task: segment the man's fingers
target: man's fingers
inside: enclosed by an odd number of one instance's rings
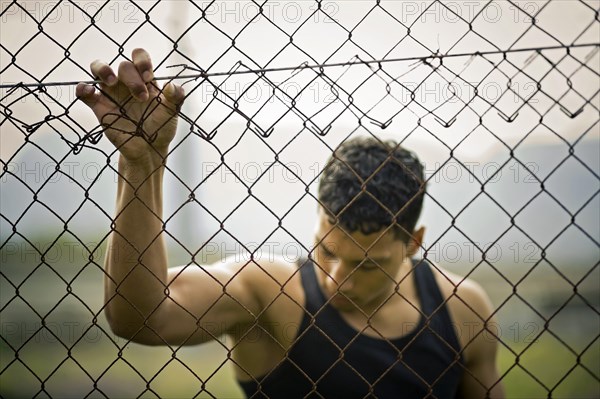
[[[135,48],[132,53],[132,58],[133,62],[142,78],[145,83],[151,82],[154,78],[153,69],[151,59],[149,54],[145,50],[140,48]]]
[[[185,93],[183,87],[176,85],[170,82],[163,87],[163,92],[165,99],[174,105],[179,108],[184,101],[185,97]]]
[[[153,68],[151,60],[149,53],[145,50],[141,48],[135,48],[132,53],[132,60],[144,82],[147,84],[146,86],[148,90],[150,97],[154,97],[159,95],[159,90],[156,82],[154,79],[154,75]]]
[[[95,60],[90,64],[90,68],[93,76],[99,79],[104,83],[109,86],[115,85],[118,81],[117,77],[111,67],[107,64],[99,60]]]
[[[145,84],[138,70],[135,65],[131,62],[127,61],[122,61],[119,66],[119,73],[118,71],[119,80],[127,86],[133,96],[139,100],[144,101],[148,100],[149,94]]]
[[[96,93],[94,86],[85,84],[80,82],[76,87],[76,96],[84,103],[93,110],[99,99],[100,95]]]
[[[132,54],[132,62],[128,61],[124,61],[119,64],[118,71],[118,77],[109,65],[98,60],[91,63],[92,74],[108,86],[113,86],[119,82],[125,85],[131,94],[137,99],[141,101],[147,101],[150,97],[154,97],[160,94],[160,90],[154,77],[153,68],[150,56],[144,49],[136,48]],[[173,113],[176,113],[179,108],[184,101],[185,95],[183,88],[169,81],[163,88],[162,92],[165,100],[174,106]],[[96,92],[94,87],[89,85],[79,84],[76,89],[77,96],[92,109],[102,95]]]

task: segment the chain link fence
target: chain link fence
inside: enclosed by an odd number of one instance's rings
[[[480,283],[493,301],[495,324],[489,330],[500,342],[499,374],[509,397],[600,397],[600,317],[599,272],[600,146],[599,3],[595,1],[236,1],[62,1],[2,1],[0,59],[1,196],[0,235],[0,397],[242,397],[233,377],[231,353],[235,345],[225,339],[194,347],[170,346],[147,348],[115,336],[105,322],[102,283],[106,244],[114,223],[118,152],[103,137],[103,129],[74,94],[77,82],[96,83],[88,70],[89,61],[99,58],[115,66],[137,47],[146,47],[152,53],[158,82],[183,84],[187,95],[165,173],[164,223],[170,264],[206,264],[234,257],[247,262],[276,255],[293,262],[312,253],[312,228],[317,203],[316,188],[328,156],[345,140],[359,135],[393,139],[418,153],[424,165],[428,186],[421,223],[429,227],[420,256]]]

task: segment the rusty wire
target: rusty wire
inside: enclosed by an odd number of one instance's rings
[[[21,135],[22,143],[2,164],[1,180],[16,179],[29,194],[19,200],[28,204],[19,215],[1,215],[3,229],[0,250],[7,251],[13,242],[24,241],[34,248],[40,263],[16,277],[4,266],[0,271],[4,289],[0,313],[4,320],[15,303],[24,303],[41,323],[29,336],[16,343],[2,332],[3,359],[0,365],[0,377],[21,367],[38,381],[34,397],[54,397],[48,385],[66,362],[75,362],[93,387],[90,391],[77,393],[82,397],[109,396],[100,386],[103,378],[117,362],[126,362],[145,387],[135,395],[160,395],[152,383],[173,362],[185,368],[201,385],[197,393],[215,397],[205,386],[218,369],[204,379],[177,356],[182,347],[170,347],[173,357],[152,374],[142,373],[122,353],[128,343],[117,342],[101,323],[103,308],[97,309],[73,289],[74,281],[88,269],[102,270],[102,260],[93,255],[108,239],[109,231],[94,247],[87,244],[68,226],[86,204],[95,206],[108,220],[112,220],[112,209],[105,209],[94,200],[93,187],[101,175],[116,172],[110,162],[115,153],[107,153],[99,148],[103,127],[87,128],[74,111],[77,101],[54,98],[47,88],[60,85],[72,89],[80,81],[96,84],[83,59],[75,59],[70,52],[89,29],[97,32],[118,50],[110,64],[127,57],[124,48],[139,29],[151,27],[173,44],[169,54],[153,55],[162,59],[155,68],[170,66],[177,72],[157,77],[157,81],[177,81],[190,93],[210,86],[215,92],[200,111],[182,110],[179,115],[187,130],[181,142],[192,136],[200,139],[220,155],[214,170],[197,184],[175,177],[190,195],[164,222],[166,226],[189,201],[199,206],[221,227],[208,240],[227,233],[243,250],[253,253],[225,224],[248,199],[260,203],[278,222],[269,237],[281,230],[291,237],[310,255],[311,247],[294,236],[294,230],[281,221],[304,199],[319,201],[309,190],[320,176],[307,179],[278,159],[286,147],[305,134],[333,150],[326,140],[339,118],[352,115],[357,127],[343,135],[351,138],[358,130],[374,135],[391,126],[396,119],[408,114],[415,116],[414,126],[402,126],[409,136],[427,133],[448,152],[437,171],[456,161],[481,188],[458,213],[446,208],[443,199],[427,193],[427,201],[435,203],[450,220],[440,238],[452,229],[462,234],[481,255],[465,277],[475,274],[480,267],[489,266],[513,291],[501,302],[495,304],[497,314],[507,302],[518,299],[545,323],[538,335],[550,335],[576,358],[571,368],[551,386],[516,360],[501,376],[501,380],[514,369],[520,370],[538,383],[548,396],[578,367],[594,380],[600,381],[598,371],[581,360],[600,338],[599,330],[582,349],[575,347],[550,327],[555,317],[574,299],[580,300],[598,317],[598,304],[578,290],[582,283],[594,277],[600,263],[598,257],[585,274],[575,281],[545,254],[568,229],[576,229],[598,249],[598,237],[579,222],[587,207],[599,197],[598,189],[575,210],[563,205],[559,196],[545,188],[548,181],[566,162],[576,162],[600,183],[598,170],[578,155],[577,144],[598,130],[599,72],[595,63],[600,43],[589,40],[589,33],[598,31],[599,13],[593,2],[579,1],[575,4],[588,19],[582,20],[579,33],[567,41],[538,23],[553,6],[551,1],[537,3],[534,12],[522,2],[507,2],[529,20],[529,25],[511,45],[501,48],[478,31],[490,1],[469,20],[443,1],[433,1],[409,24],[387,9],[388,2],[370,1],[370,8],[354,26],[344,26],[328,12],[323,1],[315,1],[311,13],[296,25],[292,33],[281,28],[264,10],[266,2],[251,0],[259,11],[232,36],[206,12],[216,2],[188,2],[201,16],[186,28],[186,33],[202,23],[232,42],[211,65],[200,65],[177,46],[182,37],[171,37],[153,22],[153,11],[161,1],[146,9],[135,1],[127,2],[145,17],[124,41],[117,41],[96,23],[96,18],[114,2],[106,1],[91,15],[77,1],[55,1],[54,10],[64,2],[88,17],[90,24],[67,44],[45,31],[53,9],[40,18],[19,1],[5,2],[0,19],[16,11],[39,29],[17,49],[0,44],[3,61],[1,74],[17,70],[28,78],[18,83],[1,82],[0,123],[4,135],[9,127]],[[236,147],[221,148],[213,142],[226,132],[229,118],[241,118],[246,124],[236,143],[246,136],[256,136],[275,159],[270,167],[280,166],[299,180],[306,190],[283,215],[273,211],[253,190],[268,173],[268,168],[249,184],[226,162],[226,155]],[[515,282],[503,276],[503,270],[487,259],[488,251],[458,226],[457,219],[482,197],[492,202],[511,223],[490,245],[500,242],[512,229],[521,232],[542,254]],[[549,315],[537,310],[517,288],[544,262],[571,288],[572,295]],[[488,132],[510,153],[495,173],[484,178],[471,172],[454,152],[480,128]],[[486,190],[499,172],[514,162],[527,171],[540,190],[516,211],[507,209]],[[194,195],[221,168],[225,168],[241,182],[248,195],[224,217],[217,216]],[[539,196],[548,196],[571,220],[548,243],[541,243],[516,221]],[[563,141],[567,154],[545,177],[516,155],[521,144],[537,129],[543,128]],[[444,49],[428,47],[412,32],[421,17],[436,6],[464,24],[464,34]],[[295,38],[304,25],[317,16],[326,19],[348,38],[323,59],[305,51]],[[235,39],[250,30],[258,17],[287,37],[287,43],[266,62],[255,61]],[[386,29],[405,32],[384,56],[379,56],[356,40],[362,23],[373,13],[383,13],[392,20]],[[90,371],[71,353],[93,329],[98,329],[119,351],[106,369]],[[84,307],[91,324],[70,342],[45,325],[53,311],[70,298]],[[37,197],[55,176],[64,176],[81,189],[80,204],[67,219]],[[64,295],[48,310],[37,309],[21,289],[43,269],[49,269],[65,285]],[[61,49],[64,58],[44,76],[35,76],[18,57],[37,36],[42,36]],[[19,226],[32,207],[41,206],[65,227],[44,250],[35,245],[35,238],[22,233]],[[79,272],[66,277],[46,259],[52,247],[64,236],[74,237],[90,256]],[[41,332],[47,332],[67,353],[53,369],[41,374],[22,354]],[[38,187],[32,187],[10,166],[32,146],[57,165],[55,171]],[[79,154],[85,149],[100,150],[107,161],[91,184],[86,186],[60,168],[66,158]],[[418,99],[418,91],[437,78],[447,84],[459,83],[471,89],[469,96],[452,93],[449,98],[434,106]],[[515,144],[507,144],[489,120],[498,116],[508,126],[527,113],[538,120]],[[315,112],[303,109],[298,102],[314,82],[326,84],[333,99]],[[574,120],[590,114],[576,139],[565,139],[552,123],[557,114]],[[450,147],[443,136],[467,113],[479,120],[457,144]],[[270,87],[270,94],[258,110],[245,110],[241,98],[258,83]],[[280,72],[289,72],[289,80],[305,72],[308,80],[295,96],[281,89],[282,82],[271,77]],[[281,149],[269,144],[282,130],[281,124],[293,118],[300,120],[302,126]],[[44,118],[32,120],[13,110],[23,101],[34,97],[45,111]],[[57,136],[70,150],[65,153],[50,153],[35,141],[41,132]],[[487,79],[499,75],[507,82],[500,96],[491,101],[480,93]],[[56,81],[51,73],[63,63],[74,64],[81,72],[79,81]],[[381,81],[385,89],[375,95],[379,100],[367,107],[360,103],[361,90]],[[303,54],[305,61],[299,65],[272,64],[288,47]],[[225,88],[229,79],[243,74],[253,80],[244,92],[233,94]],[[475,82],[465,80],[462,74],[474,62],[479,62],[489,70]],[[217,106],[229,111],[215,127],[205,127],[202,120]],[[164,233],[184,249],[190,266],[203,248],[191,248],[166,229]],[[423,52],[400,57],[392,55],[393,49],[411,40]],[[241,59],[228,70],[215,69],[230,50],[239,52]],[[469,38],[476,37],[493,49],[466,51],[459,46]],[[259,122],[259,113],[268,113],[273,102],[284,106],[285,111],[272,114],[277,118],[266,124]],[[519,40],[532,32],[550,40],[539,45],[522,46]],[[375,113],[377,106],[387,100],[395,103],[395,111],[383,119]],[[342,62],[336,57],[348,43],[362,54]],[[565,83],[565,91],[557,95],[545,82],[552,77]],[[520,79],[533,84],[534,90],[525,94],[510,83]],[[518,353],[498,336],[501,345],[518,359],[533,345],[533,341]],[[368,72],[362,80],[344,81],[344,75],[360,69]],[[416,84],[408,85],[402,77],[413,71],[423,72]],[[175,53],[186,62],[169,66],[165,60]],[[534,76],[528,66],[536,61],[546,72]],[[506,107],[502,100],[506,95],[517,99],[517,107]],[[460,104],[451,113],[443,110],[447,103]],[[447,61],[454,59],[465,60],[460,69]],[[524,63],[513,58],[520,53],[529,56]],[[394,65],[408,66],[404,73],[395,72]],[[585,73],[593,78],[582,83],[577,77]],[[546,109],[535,105],[541,98],[548,102]],[[180,145],[171,148],[171,157],[177,157]],[[333,112],[328,107],[334,102],[340,106]],[[429,117],[436,121],[437,126],[425,122]],[[168,166],[165,170],[174,175],[178,172]],[[399,98],[397,93],[405,93],[409,100]],[[233,348],[220,344],[229,354]]]

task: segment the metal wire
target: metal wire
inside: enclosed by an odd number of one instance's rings
[[[267,1],[249,1],[258,12],[235,26],[239,31],[234,35],[208,11],[220,3],[185,2],[198,15],[180,35],[172,37],[155,20],[163,0],[149,5],[139,1],[95,3],[94,12],[78,1],[58,1],[39,15],[17,0],[3,3],[0,19],[17,14],[38,30],[15,47],[1,42],[0,105],[2,139],[18,137],[18,146],[2,159],[1,183],[6,196],[17,182],[23,206],[17,214],[1,213],[2,297],[0,312],[3,322],[1,348],[0,380],[22,374],[36,381],[35,389],[27,388],[34,397],[59,397],[53,385],[66,365],[73,363],[91,388],[76,391],[76,396],[162,396],[158,381],[170,367],[181,367],[198,383],[195,394],[215,397],[208,385],[227,362],[240,366],[230,356],[235,347],[222,342],[211,331],[198,327],[213,338],[226,354],[224,362],[205,376],[180,357],[182,346],[167,346],[171,357],[156,370],[143,370],[123,352],[131,343],[118,341],[101,321],[105,305],[95,306],[77,287],[78,279],[89,271],[104,273],[98,253],[114,229],[112,210],[103,205],[95,187],[103,177],[118,174],[112,161],[118,152],[102,148],[103,126],[91,127],[77,111],[78,99],[52,95],[50,87],[66,87],[71,91],[79,81],[100,86],[87,70],[86,61],[72,55],[90,31],[118,49],[110,63],[128,58],[125,49],[141,29],[150,29],[171,45],[155,68],[176,67],[180,72],[156,77],[158,81],[183,81],[189,100],[211,88],[199,109],[184,108],[178,112],[186,131],[169,153],[172,158],[185,151],[186,143],[198,139],[217,155],[212,170],[196,182],[178,175],[177,167],[165,166],[166,173],[187,192],[187,197],[164,221],[164,227],[176,222],[188,204],[196,205],[218,228],[201,247],[190,247],[186,240],[166,228],[162,232],[185,254],[187,267],[194,267],[209,242],[225,236],[253,258],[258,252],[227,227],[247,203],[256,202],[277,223],[258,245],[259,249],[280,233],[290,236],[307,255],[314,251],[285,223],[304,200],[319,203],[311,188],[320,178],[321,170],[308,178],[283,160],[287,151],[307,137],[331,152],[336,149],[329,137],[335,135],[349,138],[359,133],[376,136],[403,122],[401,143],[425,135],[447,155],[430,173],[429,185],[453,163],[481,188],[457,210],[450,209],[443,198],[427,192],[426,197],[448,221],[437,238],[423,250],[427,259],[446,234],[459,233],[480,256],[468,268],[465,279],[488,267],[510,293],[495,305],[494,317],[515,300],[544,325],[525,346],[517,347],[495,331],[501,347],[517,360],[500,375],[500,382],[519,372],[534,380],[545,396],[552,397],[563,383],[579,372],[597,384],[600,380],[599,369],[587,360],[600,339],[599,329],[583,337],[581,346],[570,341],[553,326],[572,302],[578,301],[597,321],[600,314],[597,298],[581,288],[598,278],[598,233],[584,223],[600,194],[600,174],[595,163],[581,154],[581,142],[590,137],[598,143],[600,77],[597,61],[600,42],[589,42],[600,25],[597,3],[580,0],[571,4],[581,18],[577,31],[564,39],[557,24],[543,24],[557,2],[506,2],[519,18],[529,20],[519,36],[501,48],[489,31],[485,12],[502,2],[487,1],[478,12],[466,18],[450,3],[436,0],[422,7],[410,23],[394,10],[393,2],[370,1],[358,23],[340,22],[323,1],[314,1],[307,16],[294,22],[293,29],[279,25],[266,11]],[[550,382],[520,361],[541,337],[551,337],[574,360],[567,370]],[[457,153],[483,130],[508,152],[493,174],[477,175]],[[517,231],[541,254],[515,278],[490,260],[491,250]],[[595,249],[596,256],[583,275],[573,277],[570,271],[546,254],[573,230]],[[538,190],[516,209],[509,209],[490,189],[501,173],[515,166],[523,169]],[[542,271],[553,272],[571,293],[550,312],[538,308],[520,288]],[[460,222],[479,201],[489,201],[508,223],[485,247]],[[565,153],[545,175],[518,155],[527,139],[542,130],[562,144]],[[233,208],[220,215],[196,195],[224,170],[231,175],[246,193]],[[276,167],[299,182],[303,190],[284,211],[276,210],[256,192]],[[431,47],[419,32],[419,22],[436,8],[463,25],[463,32],[443,49]],[[545,241],[540,239],[521,221],[532,205],[546,197],[569,221]],[[548,189],[550,182],[569,164],[577,165],[592,183],[591,191],[575,209],[564,201],[564,195]],[[181,44],[200,25],[230,42],[217,58],[203,65],[183,50]],[[300,39],[303,28],[321,17],[346,38],[324,57],[306,50]],[[273,157],[273,161],[249,181],[227,158],[252,137]],[[255,60],[240,38],[255,29],[259,20],[285,37],[285,44],[266,60]],[[48,327],[55,311],[71,301],[83,308],[89,324],[70,339]],[[124,39],[114,37],[98,20],[117,3],[144,16]],[[399,32],[394,44],[381,54],[362,44],[361,31],[375,14],[385,16],[385,31]],[[87,18],[89,24],[70,41],[51,34],[51,16],[66,5]],[[77,206],[66,217],[47,200],[46,189],[61,176],[75,185],[80,196]],[[75,353],[94,330],[117,351],[109,361],[98,368],[86,363]],[[36,74],[24,55],[39,37],[61,50],[61,59],[44,74]],[[110,228],[97,243],[88,244],[71,225],[92,207],[101,214]],[[84,249],[85,259],[77,272],[69,273],[48,258],[66,236]],[[23,225],[38,208],[63,227],[43,248]],[[14,169],[22,155],[31,151],[42,154],[56,167],[34,184]],[[84,150],[100,154],[106,161],[87,185],[64,169]],[[42,334],[48,335],[66,354],[47,371],[27,355]],[[28,284],[49,273],[65,290],[54,302],[41,307],[27,290]],[[140,390],[115,393],[103,383],[119,364],[128,365],[129,381],[140,381]],[[39,324],[17,340],[11,333],[15,309],[24,308]],[[6,254],[24,243],[38,259],[32,267],[5,261]],[[433,82],[444,83],[447,98],[432,102],[419,97]],[[324,85],[328,99],[308,108],[302,101],[316,85]],[[53,74],[66,63],[80,71],[81,80],[56,81]],[[55,136],[69,150],[55,153],[38,142],[41,134]],[[240,121],[244,127],[231,146],[220,141],[232,121]],[[243,98],[262,85],[269,88],[266,100],[248,107]],[[526,126],[517,140],[509,140],[499,128],[508,129],[516,120]],[[558,116],[580,122],[577,133],[567,132],[555,124]],[[228,84],[245,77],[250,81],[240,93],[228,90]],[[500,82],[498,95],[489,99],[483,92],[489,82]],[[409,44],[420,51],[399,58],[394,51]],[[285,53],[291,50],[305,58],[302,64],[287,61]],[[474,63],[483,72],[474,80],[466,77]],[[23,112],[22,103],[35,100],[36,112]],[[339,134],[339,125],[350,118],[355,126]],[[227,71],[223,67],[233,52],[239,59]],[[285,90],[288,82],[298,82],[296,94]],[[7,76],[21,76],[19,84],[7,82]],[[475,39],[485,50],[464,45]],[[217,114],[221,120],[211,126],[208,116]],[[343,60],[348,45],[356,55]],[[469,94],[455,90],[458,85],[468,88]],[[271,332],[258,325],[258,314],[255,327],[272,336]],[[299,127],[290,134],[288,127],[296,122]],[[319,396],[317,379],[312,393]],[[7,398],[15,392],[0,390]],[[225,284],[221,298],[229,296]],[[174,65],[171,56],[183,61]],[[349,365],[365,383],[371,384]],[[465,132],[456,134],[458,124]]]

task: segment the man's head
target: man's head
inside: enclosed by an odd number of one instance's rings
[[[342,143],[331,156],[323,172],[318,191],[319,199],[326,214],[332,224],[337,223],[349,232],[359,232],[368,234],[388,229],[392,229],[396,237],[407,243],[414,229],[421,212],[425,187],[423,167],[415,155],[392,141],[383,142],[371,137],[358,137]]]
[[[390,299],[398,286],[402,265],[418,251],[424,232],[424,228],[414,229],[421,210],[425,186],[422,166],[415,155],[390,141],[382,142],[372,138],[356,138],[342,144],[334,153],[325,168],[319,187],[319,198],[322,204],[316,229],[314,258],[322,287],[334,306],[343,311],[355,311],[358,307],[362,312],[369,313]]]

